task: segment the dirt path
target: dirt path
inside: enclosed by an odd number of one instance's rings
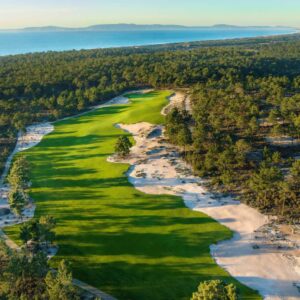
[[[6,234],[0,229],[0,240],[3,240],[4,242],[10,249],[15,250],[20,250],[20,248],[15,242],[8,238]]]
[[[113,296],[107,294],[102,291],[99,290],[94,287],[87,284],[77,279],[73,279],[73,284],[81,289],[86,291],[99,299],[104,300],[117,300],[116,298],[112,297]]]

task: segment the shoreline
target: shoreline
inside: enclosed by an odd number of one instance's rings
[[[226,41],[231,42],[245,40],[250,39],[277,38],[298,34],[300,33],[300,29],[294,28],[290,28],[294,31],[283,33],[278,33],[280,32],[259,35],[255,35],[239,37],[225,37],[200,39],[202,38],[182,41],[167,41],[143,43],[139,43],[128,45],[116,45],[92,46],[88,46],[84,47],[80,46],[71,47],[64,49],[63,48],[59,49],[48,48],[35,50],[27,50],[19,52],[13,53],[0,53],[0,58],[4,58],[13,56],[34,55],[46,54],[50,52],[53,53],[66,53],[72,51],[108,50],[121,49],[148,48],[160,46],[174,46],[182,44],[204,43],[211,42]],[[35,34],[48,33],[62,33],[64,32],[71,33],[74,31],[52,31],[40,32],[42,31],[31,32],[13,31],[9,32],[0,30],[0,35],[9,34],[14,34],[31,33]],[[104,32],[108,33],[111,31],[76,31],[80,33],[91,32]],[[119,32],[126,32],[124,33],[136,32],[134,31],[116,31]],[[146,31],[135,31],[137,32],[150,32],[146,30]],[[175,32],[180,32],[180,30],[175,30]],[[187,30],[192,32],[195,30]],[[156,30],[159,32],[162,30]]]

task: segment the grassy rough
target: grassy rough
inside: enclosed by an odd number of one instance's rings
[[[121,299],[158,299],[189,299],[201,280],[220,279],[238,284],[243,299],[261,299],[256,293],[238,283],[214,262],[209,253],[209,245],[231,237],[231,232],[206,215],[186,209],[181,198],[173,196],[159,196],[147,195],[134,189],[127,179],[125,174],[128,169],[127,164],[113,164],[106,161],[107,157],[113,153],[115,143],[118,137],[127,134],[113,126],[117,123],[133,123],[144,121],[155,123],[163,123],[163,118],[160,114],[162,107],[166,105],[170,91],[158,91],[143,95],[129,95],[131,103],[127,105],[120,105],[99,109],[86,115],[55,123],[55,132],[44,138],[39,145],[27,151],[28,158],[32,164],[32,172],[31,176],[33,184],[31,195],[37,202],[36,216],[45,215],[53,215],[58,222],[57,232],[58,254],[51,263],[55,266],[63,258],[72,262],[74,276]],[[16,240],[18,228],[13,226],[5,231]]]

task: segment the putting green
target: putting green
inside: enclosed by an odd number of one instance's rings
[[[37,205],[36,216],[45,215],[54,216],[58,222],[57,232],[58,254],[52,261],[55,266],[58,260],[65,259],[72,262],[74,276],[120,299],[141,300],[166,299],[171,300],[188,299],[196,289],[200,281],[215,278],[221,279],[238,284],[244,299],[261,299],[256,293],[238,283],[216,264],[209,254],[209,245],[231,237],[231,232],[204,214],[192,211],[185,207],[182,199],[178,197],[146,195],[134,189],[127,179],[125,173],[128,169],[128,165],[107,163],[106,158],[113,153],[116,139],[125,132],[113,126],[117,123],[133,123],[144,121],[155,123],[163,123],[163,118],[160,114],[162,107],[166,105],[170,91],[157,91],[142,95],[128,95],[132,103],[102,108],[84,115],[56,123],[54,132],[44,138],[39,145],[27,151],[27,156],[32,164],[31,180],[33,184],[31,194]],[[17,240],[18,227],[12,227],[5,231]]]

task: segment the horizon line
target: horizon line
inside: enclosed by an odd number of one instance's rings
[[[157,26],[166,27],[171,26],[178,27],[195,28],[208,27],[206,28],[213,27],[223,27],[221,26],[228,27],[252,27],[275,28],[283,28],[300,29],[300,27],[295,26],[277,25],[247,25],[229,24],[223,23],[217,24],[219,23],[208,25],[192,25],[178,24],[174,24],[146,23],[126,23],[120,22],[122,23],[99,23],[88,25],[81,26],[77,26],[51,25],[44,25],[28,26],[11,28],[0,27],[0,31],[11,31],[15,30],[16,31],[20,30],[46,28],[69,29],[86,29],[97,26],[129,26],[127,25],[134,26]]]

